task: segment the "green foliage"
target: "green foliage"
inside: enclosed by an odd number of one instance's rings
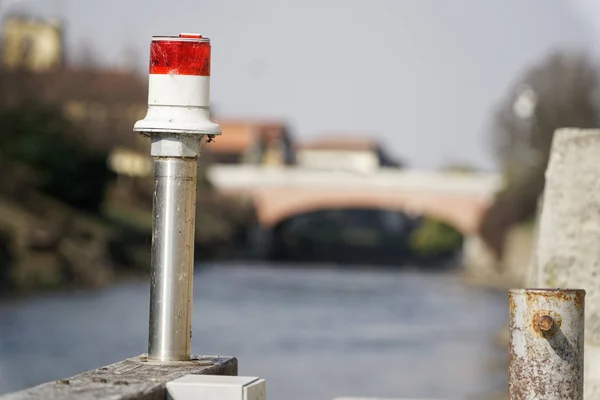
[[[438,220],[429,218],[425,218],[422,222],[411,235],[409,239],[409,246],[414,255],[423,258],[432,258],[447,255],[457,250],[462,246],[463,236],[460,232],[451,226]]]
[[[447,165],[440,169],[443,171],[447,172],[451,172],[465,174],[469,174],[476,173],[478,172],[478,168],[470,165],[468,164],[457,163],[453,163]]]
[[[72,138],[74,129],[61,113],[52,109],[32,104],[0,110],[0,157],[30,166],[36,172],[40,180],[40,188],[46,193],[80,209],[94,211],[98,210],[102,200],[106,184],[112,175],[106,164],[106,154],[88,151],[79,142],[68,140],[69,134]]]

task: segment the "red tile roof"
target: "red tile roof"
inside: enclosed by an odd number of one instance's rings
[[[351,134],[342,135],[344,134],[332,135],[328,135],[303,142],[298,144],[297,148],[300,150],[348,150],[352,151],[371,150],[375,150],[379,145],[378,141],[372,137],[365,135]]]

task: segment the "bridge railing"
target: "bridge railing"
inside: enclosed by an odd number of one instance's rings
[[[216,187],[222,189],[249,189],[263,187],[329,187],[399,189],[431,191],[449,194],[453,193],[479,195],[487,197],[492,196],[501,187],[502,181],[500,174],[490,173],[477,173],[469,174],[454,172],[444,172],[386,168],[382,168],[373,173],[363,174],[350,171],[338,170],[323,170],[290,166],[282,167],[257,166],[249,165],[213,165],[208,168],[208,177]]]

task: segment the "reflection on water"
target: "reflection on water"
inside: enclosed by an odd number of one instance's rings
[[[504,372],[491,369],[490,364],[504,362],[506,352],[491,345],[491,336],[507,321],[506,296],[465,286],[457,274],[449,272],[431,273],[353,270],[251,267],[239,265],[206,267],[196,272],[193,326],[193,353],[234,355],[240,359],[240,375],[256,375],[267,379],[269,399],[328,400],[340,395],[357,395],[459,399],[482,398],[482,393],[504,389]],[[65,293],[0,305],[0,393],[67,376],[145,352],[147,342],[148,282],[122,284],[94,293]]]

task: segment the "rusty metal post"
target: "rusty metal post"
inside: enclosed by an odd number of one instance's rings
[[[584,305],[585,291],[578,289],[514,289],[509,291],[510,314],[509,319],[510,332],[509,351],[509,400],[543,399],[548,400],[583,400],[584,334]]]

